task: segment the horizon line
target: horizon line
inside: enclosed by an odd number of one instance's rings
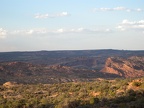
[[[0,53],[4,53],[17,52],[50,52],[63,51],[93,51],[104,50],[108,50],[121,51],[144,51],[144,50],[137,50],[123,49],[60,49],[58,50],[29,50],[25,51],[27,50],[21,51],[0,51]]]

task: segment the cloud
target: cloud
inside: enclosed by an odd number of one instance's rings
[[[123,10],[127,10],[127,8],[123,7],[118,7],[111,9],[113,10],[122,11]]]
[[[67,16],[71,15],[66,12],[62,12],[62,13],[56,15],[59,16]]]
[[[144,11],[143,10],[139,8],[137,9],[135,10],[139,12],[140,12]]]
[[[96,8],[95,7],[94,12],[100,12],[113,11],[120,11],[133,12],[140,12],[144,11],[144,10],[139,8],[135,9],[132,9],[124,7],[118,6],[120,7],[110,8]]]
[[[36,14],[35,13],[35,18],[40,19],[53,18],[60,17],[69,16],[71,15],[67,12],[60,12],[62,13],[52,14],[47,14],[49,13],[43,14],[38,14],[40,13]]]
[[[66,34],[64,33],[71,34],[92,34],[105,33],[109,33],[113,31],[110,29],[89,29],[81,27],[82,28],[70,29],[65,29],[61,28],[56,30],[54,30],[50,33],[57,34]]]
[[[144,33],[144,20],[136,21],[123,20],[117,27],[118,29],[122,31],[129,30],[140,31]]]
[[[6,38],[7,32],[7,31],[2,28],[0,28],[0,38]]]
[[[33,35],[42,34],[46,34],[48,31],[44,28],[40,28],[42,29],[36,29],[22,30],[15,30],[10,32],[9,34],[14,35]]]
[[[35,18],[42,18],[42,19],[50,17],[48,14],[39,14],[39,13],[35,15]]]
[[[77,29],[71,29],[71,32],[76,33],[92,33],[90,34],[94,33],[92,34],[99,33],[105,33],[112,32],[112,30],[108,29],[89,29],[83,28],[79,28]]]
[[[44,28],[42,29],[31,29],[26,31],[26,34],[30,35],[33,34],[46,34],[48,31]]]
[[[89,29],[81,27],[81,28],[70,29],[58,28],[60,29],[50,30],[46,28],[28,29],[30,30],[20,30],[8,31],[7,34],[15,36],[44,36],[42,35],[47,36],[53,35],[68,34],[97,34],[101,33],[101,34],[105,33],[109,33],[114,32],[110,29]],[[5,35],[4,34],[3,32],[3,39]],[[2,30],[5,31],[7,30]],[[2,35],[1,36],[2,38]]]

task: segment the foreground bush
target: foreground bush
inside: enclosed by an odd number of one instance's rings
[[[66,83],[58,84],[45,84],[25,85],[21,84],[13,86],[8,88],[1,86],[0,87],[0,108],[98,108],[102,107],[107,108],[143,108],[144,104],[144,96],[143,79],[140,80],[142,80],[140,85],[131,81],[133,80],[125,80],[118,79],[120,80],[105,80],[89,82]],[[131,87],[129,83],[133,83]]]

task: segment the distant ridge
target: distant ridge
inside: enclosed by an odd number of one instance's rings
[[[135,51],[133,52],[137,51],[135,52],[140,51],[144,51],[144,50],[133,50],[119,49],[69,49],[71,50],[66,49],[64,50],[62,49],[58,50],[42,50],[28,51],[4,51],[0,52],[1,53],[5,53],[18,52],[55,52],[59,51],[57,52],[70,51]]]
[[[144,76],[144,52],[143,50],[139,51],[119,50],[107,49],[103,50],[75,50],[47,51],[40,51],[12,52],[1,52],[0,55],[0,82],[11,81],[15,82],[28,83],[51,83],[68,82],[85,81],[89,81],[94,80],[98,78],[119,78],[117,77],[128,78],[140,77]]]

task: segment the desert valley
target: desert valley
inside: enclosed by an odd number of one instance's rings
[[[71,50],[67,51],[47,51],[25,52],[1,52],[0,55],[0,104],[0,108],[143,108],[144,98],[144,51],[138,51],[116,50],[76,50],[74,51]]]

